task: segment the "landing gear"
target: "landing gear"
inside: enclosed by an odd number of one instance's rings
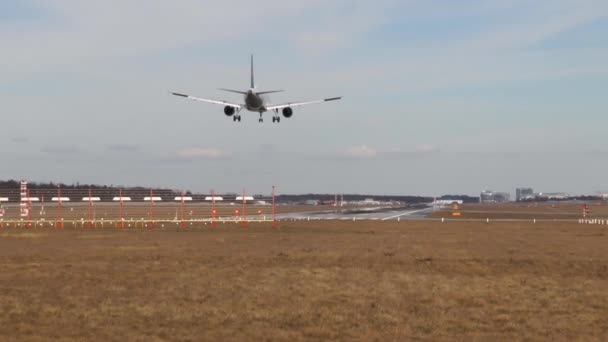
[[[236,122],[238,121],[239,122],[241,121],[241,117],[240,113],[241,109],[240,110],[239,108],[233,116],[233,121]]]
[[[263,122],[263,118],[262,117],[263,113],[261,111],[260,114],[259,123],[262,123]]]
[[[280,117],[276,116],[272,118],[274,124],[276,122],[279,123],[280,121]]]

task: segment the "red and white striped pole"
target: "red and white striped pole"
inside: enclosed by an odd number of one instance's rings
[[[27,193],[27,198],[28,196],[27,205],[27,228],[30,228],[31,226],[31,200],[30,191],[28,188]]]
[[[185,203],[184,197],[184,193],[182,190],[181,197],[181,220],[180,227],[183,228],[185,227],[184,217],[184,213],[185,207],[184,209]]]
[[[243,189],[242,200],[242,227],[245,228],[247,227],[246,216],[246,204],[245,193],[245,189]]]
[[[216,217],[215,199],[215,194],[214,190],[211,191],[212,201],[212,219],[211,223],[212,227],[216,228],[215,215]]]
[[[272,227],[276,227],[277,226],[276,217],[276,212],[275,193],[275,187],[273,184],[272,189],[272,221],[273,219]]]
[[[88,226],[90,228],[92,228],[93,224],[92,219],[92,192],[90,188],[89,187],[88,196],[88,218],[89,219]]]
[[[57,197],[58,195],[57,201],[58,205],[57,210],[57,215],[56,228],[63,228],[63,226],[61,220],[61,208],[61,194],[60,185],[58,185],[57,188]]]
[[[122,189],[119,189],[119,217],[120,221],[119,224],[119,228],[124,228],[123,208],[123,198]]]
[[[154,206],[153,191],[154,190],[150,189],[150,204],[149,219],[150,221],[149,226],[150,228],[154,228]]]

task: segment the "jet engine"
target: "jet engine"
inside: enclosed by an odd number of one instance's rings
[[[287,107],[282,110],[282,113],[285,118],[289,118],[293,115],[293,111],[292,108],[288,107]]]
[[[225,106],[224,111],[225,115],[227,116],[231,116],[235,114],[235,108],[230,106]]]

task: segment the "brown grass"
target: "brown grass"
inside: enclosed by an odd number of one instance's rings
[[[540,203],[516,203],[494,204],[465,204],[460,207],[461,214],[460,219],[527,219],[531,220],[535,219],[542,220],[576,220],[583,217],[583,213],[582,206],[586,203],[590,210],[589,218],[593,218],[608,219],[608,202],[584,202],[576,203],[566,202],[562,203],[544,202]],[[439,218],[452,218],[452,210],[445,209],[433,213],[430,217]]]
[[[0,238],[6,238],[25,239],[30,239],[47,238],[49,234],[50,233],[44,232],[27,232],[11,231],[9,232],[5,232],[1,234],[0,233]]]
[[[251,225],[246,229],[233,225],[175,231],[147,230],[16,230],[0,235],[0,340],[94,339],[107,340],[430,340],[604,340],[608,339],[608,241],[606,227],[562,224],[492,224],[453,222],[443,224],[430,222],[307,222],[303,223],[283,223],[276,230],[266,225]],[[47,234],[37,239],[14,239],[13,234]]]

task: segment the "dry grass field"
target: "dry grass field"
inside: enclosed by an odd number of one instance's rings
[[[564,220],[576,220],[582,218],[582,205],[587,204],[590,210],[589,218],[597,218],[608,219],[608,202],[582,202],[578,203],[568,202],[543,202],[539,203],[511,203],[489,204],[465,204],[460,207],[461,219],[515,219]],[[447,209],[435,212],[431,216],[436,218],[445,217],[451,217],[452,210]]]
[[[267,224],[251,224],[246,228],[229,224],[184,230],[52,229],[0,229],[0,340],[189,340],[193,341],[294,340],[425,340],[608,340],[608,238],[605,226],[559,224],[448,222],[316,222],[281,222],[277,229]]]

